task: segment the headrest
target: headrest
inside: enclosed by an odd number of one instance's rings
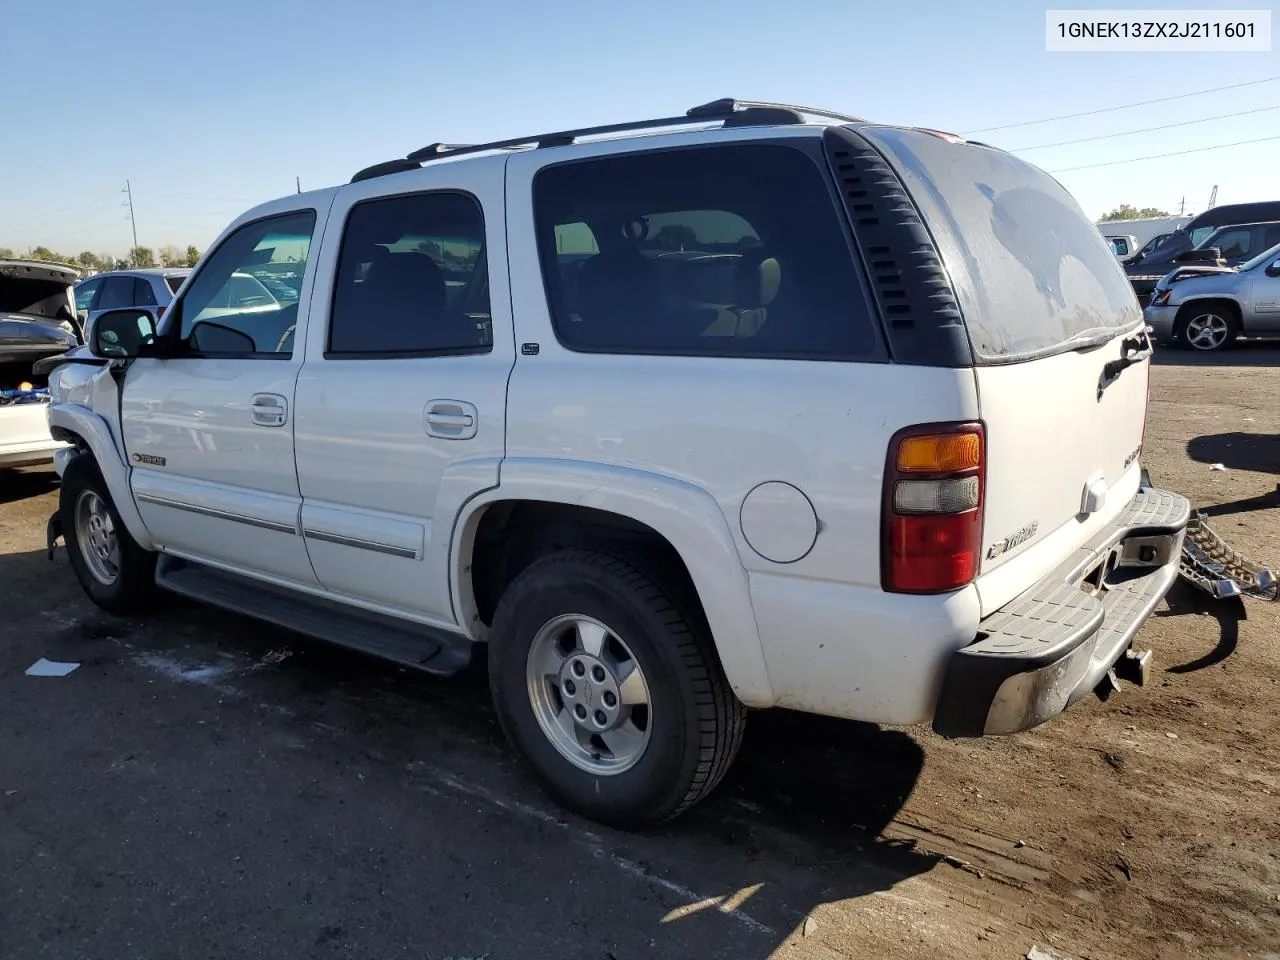
[[[628,249],[597,254],[582,263],[577,280],[577,306],[580,317],[589,321],[606,314],[634,317],[650,314],[657,301],[656,269],[650,260],[634,249]]]
[[[755,309],[769,306],[777,296],[781,280],[781,267],[776,259],[764,255],[762,251],[752,250],[744,253],[736,265],[735,274],[735,284],[736,306],[740,309]]]
[[[442,272],[428,255],[410,252],[389,254],[374,261],[366,281],[372,291],[381,296],[394,296],[413,300],[415,305],[431,311],[443,311],[447,304],[447,287]]]

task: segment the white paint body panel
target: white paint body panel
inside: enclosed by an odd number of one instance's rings
[[[976,371],[982,418],[987,426],[987,471],[983,545],[999,542],[1032,523],[1039,524],[1035,536],[994,559],[984,555],[976,583],[985,616],[999,608],[1060,565],[1076,549],[1115,521],[1138,490],[1140,471],[1138,452],[1142,443],[1148,390],[1149,360],[1128,368],[1098,396],[1097,388],[1104,364],[1121,357],[1121,337],[1087,352],[1071,352],[1023,363],[977,367]],[[1101,506],[1091,514],[1081,513],[1086,489],[1092,485],[1106,491]]]
[[[0,468],[22,466],[53,461],[54,454],[63,444],[53,440],[49,430],[49,407],[44,402],[0,407]]]
[[[328,293],[313,300],[306,359],[298,379],[296,456],[308,553],[320,584],[334,592],[371,598],[398,610],[455,621],[448,590],[447,550],[458,506],[457,478],[465,477],[463,497],[497,486],[504,447],[506,383],[514,361],[509,293],[501,254],[506,247],[504,212],[504,156],[469,162],[432,164],[419,171],[362,182],[344,190],[331,211],[332,230],[316,263],[318,281],[327,292],[337,271],[340,231],[351,208],[362,200],[412,192],[463,191],[477,198],[484,212],[493,349],[480,355],[383,358],[325,358],[331,299]],[[458,439],[429,436],[425,417],[430,402],[445,399],[464,401],[477,409],[478,425],[474,438]]]

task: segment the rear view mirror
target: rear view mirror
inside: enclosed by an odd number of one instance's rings
[[[156,320],[150,311],[138,307],[108,311],[99,315],[94,322],[91,335],[90,349],[94,355],[109,359],[127,359],[139,356],[143,346],[155,342]]]

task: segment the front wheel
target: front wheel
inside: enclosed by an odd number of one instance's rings
[[[98,606],[112,613],[125,613],[141,608],[155,593],[154,583],[156,554],[142,548],[130,535],[112,501],[104,479],[91,457],[83,454],[70,462],[63,473],[59,504],[60,522],[71,565],[84,591]]]
[[[534,562],[517,576],[500,600],[489,645],[490,683],[499,719],[508,738],[559,802],[581,814],[612,826],[632,829],[672,818],[706,796],[723,777],[740,745],[746,710],[732,693],[708,639],[696,620],[680,611],[678,602],[639,561],[596,550],[563,550]]]
[[[1233,344],[1239,332],[1239,322],[1231,310],[1215,304],[1199,307],[1192,305],[1182,311],[1177,325],[1176,338],[1179,344],[1198,351],[1207,352],[1225,349]]]

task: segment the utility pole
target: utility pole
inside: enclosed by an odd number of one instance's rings
[[[1216,198],[1218,190],[1218,185],[1214,185],[1212,189],[1208,203],[1207,209],[1212,209],[1216,202]]]
[[[126,205],[128,206],[132,229],[133,245],[131,252],[131,260],[133,254],[137,249],[138,245],[136,229],[136,220],[132,200],[130,180],[126,179],[126,186],[122,192],[125,192],[127,196]]]
[[[1185,196],[1183,196],[1180,205],[1179,217],[1180,216],[1184,215],[1185,211]]]
[[[298,194],[302,193],[300,183],[300,175],[294,179],[296,179],[296,191]]]

